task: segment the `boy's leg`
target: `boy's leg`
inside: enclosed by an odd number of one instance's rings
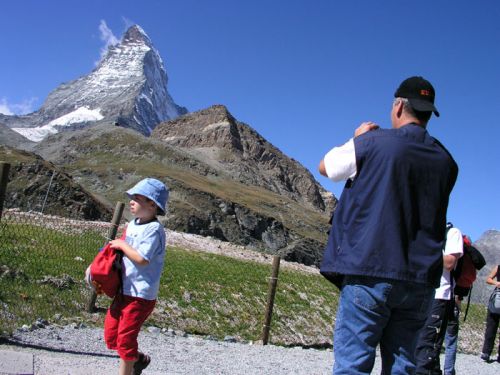
[[[120,358],[120,364],[119,371],[119,375],[132,375],[133,373],[133,368],[135,361],[126,361]]]
[[[106,316],[104,322],[104,336],[105,342],[108,348],[114,350],[117,348],[117,342],[118,328],[120,316],[121,306],[118,300],[117,296],[112,303],[107,311]]]
[[[156,300],[147,300],[135,297],[123,296],[124,300],[124,305],[122,310],[118,328],[117,351],[123,361],[135,361],[138,357],[138,346],[137,339],[141,326],[153,310],[156,302]]]

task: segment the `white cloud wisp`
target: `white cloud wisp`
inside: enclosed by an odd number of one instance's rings
[[[100,53],[100,60],[102,60],[105,56],[108,50],[108,47],[114,45],[118,44],[120,41],[113,33],[111,29],[106,24],[105,20],[101,20],[99,26],[100,35],[100,39],[104,42],[104,46],[101,48]],[[97,61],[96,66],[98,63]]]
[[[0,100],[0,113],[6,115],[22,115],[34,112],[34,106],[38,98],[33,97],[33,98],[23,100],[21,103],[10,103],[5,97]]]

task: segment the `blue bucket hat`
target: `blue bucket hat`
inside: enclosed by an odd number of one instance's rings
[[[143,196],[153,201],[157,206],[161,212],[160,215],[164,215],[166,206],[169,196],[169,192],[168,188],[165,184],[158,180],[153,178],[147,178],[140,181],[133,187],[126,192],[127,196],[131,199],[133,199],[133,195],[138,194]]]

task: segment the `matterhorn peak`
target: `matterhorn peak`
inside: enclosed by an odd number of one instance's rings
[[[133,25],[125,32],[120,43],[110,47],[105,57],[91,73],[76,80],[61,85],[49,94],[40,110],[25,116],[0,116],[2,122],[32,141],[38,142],[50,134],[85,127],[98,122],[113,124],[134,129],[148,137],[159,123],[173,119],[188,112],[185,108],[179,106],[174,102],[167,89],[168,77],[162,60],[149,37],[139,25]]]
[[[125,32],[122,38],[122,44],[138,43],[142,43],[147,45],[152,47],[152,43],[148,36],[142,28],[138,25],[133,25]]]

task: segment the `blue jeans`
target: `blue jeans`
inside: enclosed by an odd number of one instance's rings
[[[448,322],[447,328],[445,336],[445,354],[444,371],[444,375],[455,375],[455,364],[457,351],[458,337],[459,326],[460,308],[459,304],[455,304],[453,316]]]
[[[419,330],[423,325],[427,317],[434,295],[434,288],[422,284],[379,278],[356,276],[346,276],[342,287],[335,325],[334,334],[334,359],[333,374],[369,374],[374,366],[376,347],[380,344],[383,374],[413,374],[415,370],[415,348]]]

